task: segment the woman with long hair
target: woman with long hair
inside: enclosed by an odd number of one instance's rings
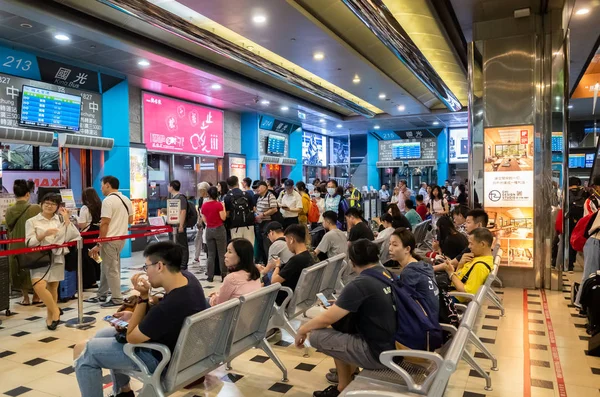
[[[102,203],[95,189],[88,186],[82,193],[82,206],[79,213],[78,222],[77,226],[81,232],[88,232],[99,231],[100,226],[101,210]],[[82,266],[82,276],[84,289],[97,287],[97,282],[100,278],[101,272],[100,264],[88,255],[86,253],[96,245],[93,243],[83,245]]]
[[[222,281],[227,274],[227,269],[224,264],[224,258],[226,249],[227,239],[226,230],[224,224],[226,217],[226,212],[224,203],[219,201],[219,196],[217,187],[210,187],[207,192],[208,196],[204,201],[201,210],[201,214],[206,227],[206,241],[208,249],[207,270],[208,281],[211,282],[214,280],[214,275],[217,264],[220,266]]]
[[[226,181],[219,181],[216,186],[218,193],[218,201],[223,201],[226,194],[228,193],[229,189]]]
[[[34,247],[50,245],[58,245],[77,240],[81,238],[79,231],[69,219],[69,213],[64,207],[60,208],[61,196],[54,193],[47,193],[42,200],[42,212],[26,221],[26,231],[25,240],[28,247]],[[51,261],[48,267],[35,268],[30,270],[33,288],[46,306],[47,312],[46,325],[49,330],[55,330],[60,322],[60,310],[57,304],[58,296],[58,286],[60,281],[64,280],[65,270],[65,255],[69,253],[69,248],[56,248],[51,251]]]
[[[433,244],[433,250],[440,254],[442,254],[451,260],[455,258],[468,247],[468,241],[466,236],[459,232],[452,221],[447,217],[441,217],[437,223],[437,237]]]
[[[449,214],[449,207],[447,199],[444,198],[442,190],[438,185],[432,187],[429,207],[432,219],[431,223],[433,227],[436,225],[438,220],[443,216]]]
[[[458,196],[457,197],[457,201],[459,205],[468,205],[467,195],[466,191],[466,187],[464,184],[460,184],[458,187],[459,192],[460,192]]]
[[[209,297],[209,302],[210,306],[214,306],[232,299],[238,298],[245,294],[253,292],[261,288],[260,273],[254,262],[254,248],[250,241],[242,238],[236,238],[231,241],[228,246],[225,255],[225,265],[228,271],[228,276],[227,276],[218,292],[212,293]]]

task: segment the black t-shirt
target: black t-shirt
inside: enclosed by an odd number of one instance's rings
[[[348,234],[348,241],[353,242],[363,238],[373,241],[374,239],[374,234],[365,222],[360,222],[351,228]]]
[[[463,255],[466,254],[471,253],[470,248],[469,250],[468,246],[460,252],[459,255],[457,255],[455,259],[459,262],[461,261]]]
[[[460,254],[462,258],[463,251],[468,247],[468,242],[467,238],[462,233],[450,234],[444,241],[440,242],[440,247],[442,251],[443,255],[451,259],[455,258]]]
[[[202,287],[196,277],[186,270],[181,273],[188,279],[188,285],[174,289],[170,292],[156,305],[151,308],[139,325],[139,329],[142,333],[150,338],[150,342],[160,343],[165,345],[173,352],[185,318],[204,310],[208,307]]]
[[[365,340],[369,346],[374,358],[378,358],[381,352],[395,349],[394,342],[394,335],[396,331],[396,316],[391,295],[391,291],[386,284],[370,276],[359,274],[355,279],[345,286],[335,304],[339,307],[352,313],[354,317],[352,321],[356,324],[359,333]],[[378,266],[373,269],[383,269]]]
[[[286,264],[281,267],[279,274],[285,281],[282,284],[282,286],[291,288],[294,292],[301,274],[302,270],[313,265],[315,261],[309,251],[305,251],[293,256]],[[277,304],[281,304],[285,298],[286,294],[279,293],[277,299]]]
[[[412,230],[412,226],[410,222],[406,217],[405,215],[401,214],[400,215],[393,218],[393,227],[396,228],[403,227]]]
[[[186,196],[180,193],[177,193],[177,195],[173,196],[173,199],[179,199],[180,201],[180,210],[185,210],[186,212],[186,217],[190,216],[187,213],[187,204],[188,202]],[[181,220],[184,221],[181,223],[185,224],[185,219]]]

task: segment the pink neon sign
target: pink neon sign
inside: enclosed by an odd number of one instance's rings
[[[142,98],[143,104],[143,118],[144,140],[148,151],[159,151],[223,157],[224,153],[223,144],[223,111],[213,109],[147,92],[143,92]]]

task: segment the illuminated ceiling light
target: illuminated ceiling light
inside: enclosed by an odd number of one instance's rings
[[[261,24],[265,23],[267,19],[266,16],[262,15],[255,15],[252,19],[254,23]]]
[[[478,112],[477,115],[478,116],[479,116],[483,115],[483,111],[482,110]]]
[[[573,105],[568,105],[568,109],[572,109],[573,107]]]
[[[336,127],[338,128],[342,128],[342,124],[337,124]]]
[[[378,95],[379,99],[386,99],[386,94],[384,93],[382,93]]]
[[[253,46],[249,46],[248,45],[247,50],[252,51],[254,50],[254,47]]]
[[[31,24],[27,23],[22,23],[21,22],[20,27],[27,29],[29,29],[33,27]]]
[[[289,107],[287,106],[282,106],[280,109],[283,111],[288,111],[289,109]]]
[[[439,125],[440,124],[439,121],[435,121],[434,120],[433,125]]]
[[[268,100],[261,100],[260,104],[261,103],[263,105],[269,105],[270,103],[270,101]]]
[[[380,127],[379,125],[375,125],[374,128],[375,129],[377,130],[381,128]]]
[[[324,55],[322,52],[318,52],[313,55],[313,59],[318,60],[323,60],[325,56]]]
[[[361,80],[360,79],[358,75],[355,75],[354,79],[352,80],[354,84],[356,84],[360,83]]]
[[[400,105],[397,107],[398,111],[402,112],[405,111],[405,107],[404,105]]]
[[[216,83],[215,83],[211,85],[211,89],[218,90],[219,90],[223,87],[220,84]]]
[[[60,33],[54,36],[55,39],[61,41],[70,41],[71,39],[68,35]]]
[[[574,13],[577,15],[585,15],[589,13],[591,11],[587,8],[582,8],[578,10]]]
[[[319,122],[321,123],[325,123],[325,119],[320,119]]]
[[[140,60],[139,62],[138,60],[138,65],[144,67],[150,66],[150,62],[147,60]]]

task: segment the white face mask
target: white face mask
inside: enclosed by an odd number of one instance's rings
[[[336,190],[335,188],[327,188],[327,192],[331,195],[334,195]]]

